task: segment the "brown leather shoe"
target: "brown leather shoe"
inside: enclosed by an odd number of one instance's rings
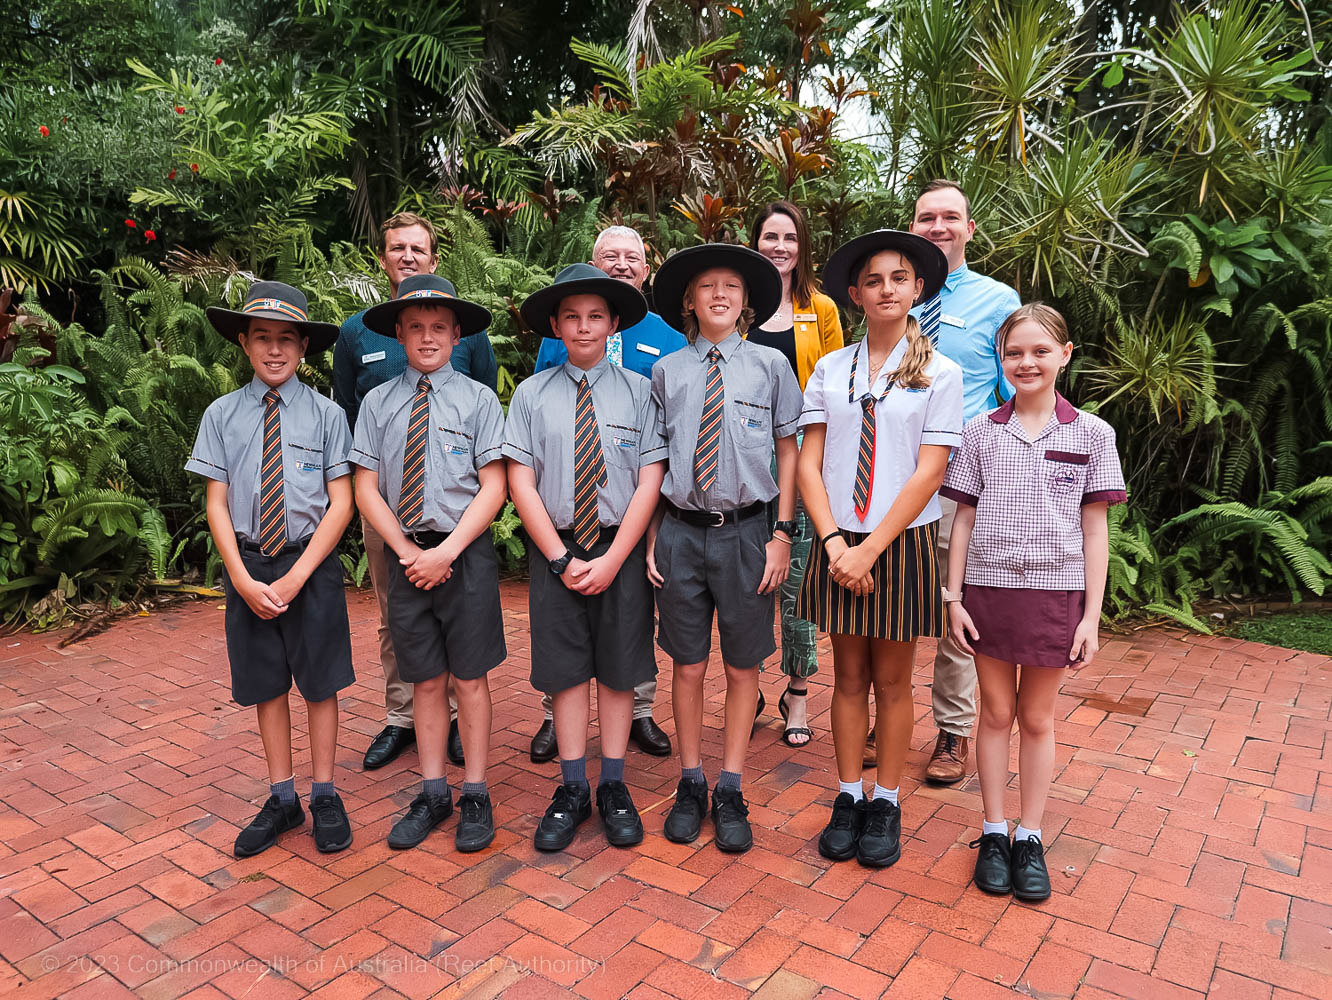
[[[956,784],[965,777],[969,739],[940,730],[935,747],[925,773],[926,781],[931,784],[942,785]]]

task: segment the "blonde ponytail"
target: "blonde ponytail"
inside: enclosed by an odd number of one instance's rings
[[[918,389],[928,388],[932,380],[925,374],[925,370],[933,358],[934,350],[930,339],[924,335],[918,320],[913,316],[908,315],[905,335],[908,343],[907,349],[901,365],[889,375],[889,382],[897,384],[905,388]]]

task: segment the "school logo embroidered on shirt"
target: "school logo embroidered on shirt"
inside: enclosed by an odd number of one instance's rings
[[[1066,493],[1070,491],[1076,482],[1077,477],[1073,470],[1062,468],[1056,470],[1051,474],[1050,483],[1052,490],[1057,493]]]
[[[635,447],[637,442],[629,438],[616,436],[613,440],[614,445],[618,447],[627,449]]]

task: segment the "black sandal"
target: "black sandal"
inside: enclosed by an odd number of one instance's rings
[[[782,741],[792,748],[801,748],[806,746],[812,741],[813,731],[807,727],[785,727],[782,734]],[[786,700],[788,696],[795,696],[808,697],[808,688],[801,690],[795,689],[788,683],[787,688],[779,699],[778,708],[785,724],[791,712]],[[804,735],[806,738],[804,742],[794,742],[790,739],[792,735]]]
[[[751,732],[751,737],[754,729],[755,731],[760,724],[760,719],[766,707],[766,701],[761,689],[758,694],[753,725]]]

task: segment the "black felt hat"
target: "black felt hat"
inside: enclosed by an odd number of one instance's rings
[[[760,326],[776,312],[781,302],[782,284],[779,272],[768,258],[749,248],[737,245],[712,243],[683,249],[671,255],[661,266],[653,282],[654,301],[662,318],[675,329],[684,331],[683,296],[690,281],[700,272],[717,267],[731,268],[740,274],[746,285],[749,306],[754,312],[753,328]]]
[[[606,299],[619,318],[618,329],[622,331],[642,321],[649,309],[643,295],[630,283],[611,277],[595,266],[585,263],[576,263],[563,268],[556,276],[552,284],[529,295],[521,306],[520,313],[527,326],[539,335],[552,336],[549,320],[565,297],[582,294],[598,295]]]
[[[396,337],[395,325],[399,313],[408,306],[426,304],[442,305],[452,310],[460,326],[460,336],[466,336],[487,329],[492,319],[491,313],[485,307],[458,297],[453,283],[444,277],[433,274],[415,274],[404,279],[399,286],[397,296],[391,300],[367,310],[363,316],[363,321],[367,328],[388,337]]]
[[[307,298],[301,291],[284,283],[273,281],[257,281],[252,284],[240,311],[210,306],[206,311],[209,321],[221,336],[239,344],[238,335],[247,332],[252,319],[271,319],[288,323],[297,328],[301,335],[308,338],[307,354],[317,354],[326,350],[336,341],[339,331],[338,325],[308,320]]]
[[[849,296],[848,288],[855,280],[852,270],[863,260],[876,253],[889,250],[896,251],[911,260],[918,277],[924,279],[924,286],[917,302],[926,302],[940,292],[948,273],[947,257],[936,245],[923,237],[903,231],[881,229],[857,237],[844,244],[833,253],[825,266],[822,283],[824,291],[840,304],[849,307],[855,306]]]

